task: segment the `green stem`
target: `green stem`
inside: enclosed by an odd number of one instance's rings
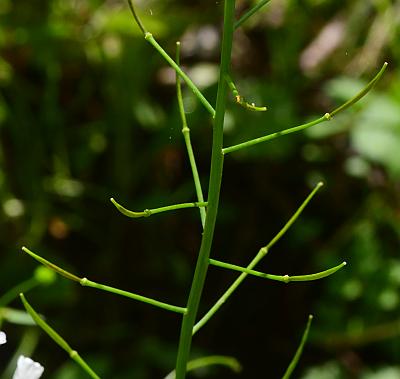
[[[306,342],[307,340],[313,317],[312,315],[309,315],[308,321],[304,332],[299,346],[294,356],[287,369],[282,378],[283,379],[289,379],[293,371],[296,367],[301,356]]]
[[[176,74],[176,86],[177,96],[179,111],[182,123],[182,132],[184,139],[188,155],[193,177],[194,183],[198,201],[200,203],[204,202],[204,198],[200,180],[191,142],[190,134],[190,130],[188,126],[184,107],[182,93],[180,76]],[[206,211],[202,206],[199,209],[203,230],[205,225]],[[180,66],[180,43],[179,40],[176,44],[176,63]]]
[[[175,306],[146,297],[130,292],[122,290],[109,286],[91,281],[86,278],[82,278],[80,281],[80,284],[85,287],[90,287],[115,294],[133,299],[139,301],[161,308],[167,310],[178,313],[185,314],[186,312],[186,308]]]
[[[36,279],[37,278],[33,277],[16,285],[16,286],[12,288],[3,295],[0,299],[0,308],[2,308],[6,306],[12,301],[16,298],[18,297],[21,292],[27,292],[32,289],[36,287],[39,283]]]
[[[260,249],[254,259],[250,263],[247,267],[247,269],[253,269],[258,263],[262,258],[264,258],[269,251],[283,236],[298,218],[304,209],[308,204],[323,184],[320,181],[316,186],[284,226],[271,240],[268,244]],[[221,307],[229,298],[235,291],[248,275],[247,273],[243,272],[230,286],[220,298],[216,302],[202,318],[197,322],[193,329],[193,334],[197,333],[215,314]]]
[[[154,38],[151,33],[147,32],[145,35],[145,39],[152,45],[177,73],[185,82],[212,116],[215,117],[215,111],[211,104],[208,101],[193,82],[183,71],[158,43]]]
[[[254,145],[260,143],[264,142],[289,134],[301,131],[308,128],[329,120],[334,116],[340,112],[346,109],[357,102],[365,96],[374,86],[380,79],[385,71],[388,64],[385,62],[380,70],[376,75],[359,93],[349,100],[329,113],[327,113],[323,116],[311,122],[277,132],[232,146],[223,149],[223,153],[226,154],[246,148]]]
[[[241,366],[238,361],[234,358],[229,356],[223,356],[215,355],[211,356],[203,357],[192,360],[188,363],[188,370],[193,370],[207,366],[214,365],[222,365],[228,367],[235,372],[241,372]]]
[[[77,351],[73,350],[67,342],[52,328],[41,318],[28,302],[23,294],[21,292],[20,297],[22,302],[26,310],[31,316],[38,326],[48,334],[61,348],[65,350],[74,361],[91,377],[95,379],[101,379],[79,355]]]
[[[146,209],[141,212],[136,212],[129,210],[118,203],[114,198],[110,198],[110,200],[117,209],[119,211],[126,216],[132,218],[148,217],[154,214],[170,211],[182,209],[199,207],[201,209],[207,206],[207,202],[196,202],[176,204],[153,209]]]
[[[324,278],[333,274],[345,266],[347,262],[342,262],[342,263],[334,267],[324,271],[312,274],[292,276],[286,275],[276,275],[268,274],[243,267],[236,265],[224,262],[218,260],[210,259],[209,261],[212,265],[223,268],[241,272],[245,273],[262,278],[286,283],[293,282],[300,282],[311,281],[320,279]]]
[[[215,110],[197,87],[193,82],[182,70],[175,62],[158,43],[154,38],[150,32],[148,32],[138,15],[133,4],[132,0],[128,0],[129,7],[131,11],[136,22],[141,30],[145,38],[162,56],[176,72],[182,78],[197,97],[213,117],[215,116]]]
[[[63,269],[49,261],[38,255],[27,248],[26,247],[22,247],[22,251],[26,253],[36,260],[40,263],[57,273],[62,276],[63,276],[68,279],[76,282],[80,282],[81,278]]]
[[[116,288],[101,284],[91,281],[86,278],[81,278],[65,270],[34,253],[25,247],[23,247],[22,250],[36,260],[45,266],[51,269],[57,273],[69,279],[79,283],[83,286],[92,287],[103,291],[110,292],[115,294],[133,299],[139,301],[164,309],[178,313],[185,314],[187,309],[162,302],[146,297],[130,292],[122,290]]]
[[[146,35],[147,31],[144,25],[141,20],[138,16],[137,14],[134,6],[132,0],[128,0],[128,4],[134,18],[136,22],[144,35],[145,33]]]
[[[244,22],[258,11],[265,5],[271,1],[269,0],[262,0],[244,14],[234,25],[235,30],[236,29],[240,27]]]
[[[177,357],[176,368],[176,379],[185,379],[187,364],[189,357],[192,339],[192,332],[198,310],[199,303],[202,293],[208,268],[208,261],[212,244],[218,208],[221,184],[223,168],[223,156],[222,152],[223,140],[223,126],[228,88],[225,77],[228,72],[230,67],[233,33],[233,24],[235,5],[235,0],[225,0],[224,9],[224,18],[223,35],[218,87],[215,118],[213,132],[210,179],[209,183],[207,215],[200,249],[192,284],[187,305],[187,312],[183,318]]]
[[[223,154],[227,154],[264,142],[289,134],[301,131],[308,128],[323,122],[330,120],[330,116],[328,112],[324,116],[318,119],[311,122],[294,127],[281,131],[277,132],[261,137],[257,138],[235,145],[228,147],[223,149]]]
[[[355,96],[354,97],[335,109],[331,112],[330,113],[331,117],[332,117],[336,114],[348,108],[357,102],[367,94],[381,78],[387,67],[388,63],[384,62],[383,66],[374,78]]]
[[[241,365],[234,357],[214,355],[215,356],[208,356],[195,359],[188,362],[187,367],[187,371],[191,371],[205,367],[210,366],[219,365],[224,366],[229,368],[233,371],[237,373],[241,371]],[[163,379],[176,379],[175,370],[174,370]]]

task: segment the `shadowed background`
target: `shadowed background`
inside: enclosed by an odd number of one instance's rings
[[[400,70],[400,1],[273,0],[235,33],[232,74],[241,94],[249,101],[268,106],[268,112],[254,113],[237,106],[231,95],[225,125],[226,146],[315,119],[356,94],[387,60],[390,66],[381,81],[366,98],[328,123],[226,156],[218,222],[212,252],[214,258],[245,266],[278,231],[320,179],[326,184],[294,226],[257,268],[263,272],[294,275],[320,271],[346,260],[349,266],[332,277],[317,282],[286,285],[250,277],[194,339],[192,357],[215,354],[234,355],[245,369],[238,376],[223,368],[195,373],[193,377],[224,378],[280,377],[294,353],[309,313],[315,316],[309,341],[295,377],[315,379],[399,377],[400,339],[399,298],[400,276]],[[182,136],[174,84],[174,73],[142,37],[123,1],[72,0],[0,1],[0,295],[32,276],[37,264],[19,250],[24,245],[77,275],[178,305],[185,305],[201,237],[201,225],[196,208],[134,220],[122,216],[108,200],[112,196],[130,209],[139,210],[195,200],[194,186]],[[143,304],[79,286],[60,277],[53,284],[26,292],[30,302],[104,378],[162,378],[174,367],[181,316]],[[137,1],[138,10],[148,28],[173,57],[177,39],[182,43],[182,65],[213,105],[215,98],[223,1],[155,1]],[[211,122],[209,116],[189,90],[184,87],[184,101],[203,187],[207,189],[211,144]],[[42,331],[32,357],[47,367],[43,377],[61,379],[86,377]],[[199,314],[203,314],[238,275],[211,266]],[[9,342],[1,348],[0,367],[1,371],[24,336],[36,346],[36,329],[4,322]],[[237,1],[238,17],[252,4],[246,1]],[[22,309],[17,299],[9,306]]]

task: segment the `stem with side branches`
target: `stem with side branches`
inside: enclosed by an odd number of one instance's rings
[[[209,264],[208,260],[212,244],[218,208],[222,176],[223,168],[223,156],[222,152],[223,142],[223,127],[228,87],[225,79],[226,75],[229,71],[231,59],[232,42],[234,29],[233,24],[234,18],[235,0],[225,0],[224,9],[224,21],[222,47],[215,117],[213,132],[213,136],[210,179],[209,184],[207,213],[204,231],[198,258],[187,305],[187,312],[183,317],[176,366],[176,379],[185,379],[187,364],[189,357],[192,338],[192,331],[196,318],[199,304]]]

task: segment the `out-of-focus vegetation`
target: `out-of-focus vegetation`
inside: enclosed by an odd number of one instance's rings
[[[386,59],[390,66],[382,80],[367,98],[329,123],[227,156],[218,226],[212,255],[244,266],[289,217],[315,181],[322,180],[327,184],[284,240],[278,244],[259,268],[265,272],[302,275],[347,260],[348,268],[322,282],[284,285],[250,279],[195,339],[194,357],[205,353],[235,355],[245,367],[239,378],[279,377],[294,351],[309,312],[316,316],[298,374],[307,379],[340,378],[389,379],[399,377],[400,339],[400,82],[400,0],[274,0],[236,32],[232,72],[241,93],[250,101],[268,106],[268,112],[252,113],[231,103],[226,122],[226,145],[231,145],[273,131],[296,125],[322,114],[356,93]],[[140,35],[123,0],[54,0],[0,1],[0,201],[0,295],[33,275],[36,264],[19,252],[24,244],[64,267],[92,279],[181,305],[186,300],[201,233],[197,209],[136,220],[122,218],[108,200],[111,195],[136,210],[196,199],[185,153],[175,94],[174,74]],[[180,318],[148,306],[85,289],[59,278],[53,285],[37,287],[28,294],[31,301],[105,378],[162,378],[174,365]],[[148,27],[172,55],[178,39],[182,41],[182,60],[184,67],[212,102],[215,97],[222,1],[138,1],[139,9]],[[85,377],[45,335],[36,335],[36,330],[5,322],[9,342],[0,355],[1,370],[23,338],[46,369],[46,377],[61,379]],[[205,178],[209,168],[212,122],[189,90],[184,97],[201,176]],[[236,275],[211,267],[202,310],[206,310]],[[232,377],[221,368],[206,377]],[[237,0],[238,16],[251,2]],[[21,309],[18,299],[9,305]]]

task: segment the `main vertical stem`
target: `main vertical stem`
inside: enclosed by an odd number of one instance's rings
[[[229,72],[231,57],[232,43],[234,27],[233,27],[235,4],[235,0],[225,0],[224,9],[224,21],[222,45],[215,118],[214,122],[211,163],[210,177],[208,193],[208,203],[206,220],[198,258],[187,305],[187,312],[183,317],[176,366],[176,379],[184,379],[186,375],[186,369],[191,347],[192,335],[193,327],[195,322],[209,264],[208,261],[212,244],[218,208],[222,176],[223,168],[223,129],[226,101],[228,89],[225,77]]]

